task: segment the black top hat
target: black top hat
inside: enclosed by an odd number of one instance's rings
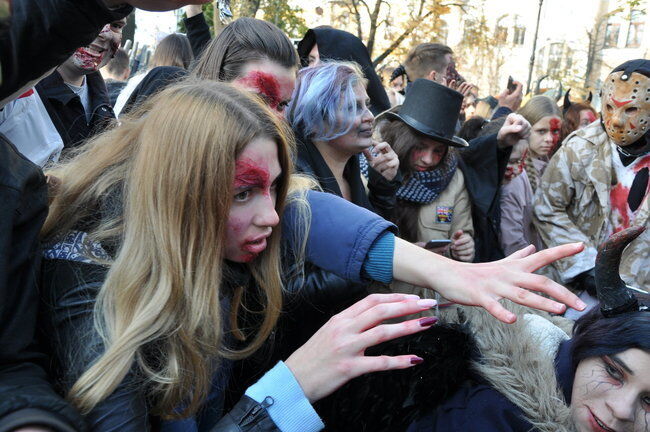
[[[467,147],[468,143],[464,139],[454,136],[455,129],[458,121],[463,98],[462,94],[454,90],[430,80],[422,79],[416,79],[407,90],[405,100],[398,110],[386,112],[382,114],[389,118],[399,119],[417,131],[441,143],[456,147]]]

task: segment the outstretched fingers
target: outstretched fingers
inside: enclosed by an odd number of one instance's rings
[[[523,259],[526,265],[526,269],[529,271],[535,271],[553,262],[566,257],[574,255],[584,250],[584,243],[570,243],[564,245],[558,246],[540,251],[534,254],[528,256]]]
[[[425,317],[394,324],[383,324],[372,328],[362,333],[360,338],[357,341],[357,349],[364,350],[369,347],[394,339],[423,331],[428,329],[438,321],[438,317]]]
[[[521,288],[513,290],[511,295],[503,296],[520,304],[547,311],[553,313],[563,313],[566,305],[577,310],[583,310],[586,306],[577,296],[563,286],[544,276],[535,274],[523,273],[515,283]],[[527,290],[541,292],[553,297],[556,301],[542,297]]]
[[[420,312],[430,309],[436,305],[435,299],[404,299],[403,301],[378,304],[372,307],[355,317],[353,327],[357,331],[362,332],[375,326],[386,320]]]
[[[416,301],[419,300],[419,296],[415,295],[394,293],[392,294],[372,294],[359,301],[338,314],[337,316],[341,318],[354,318],[361,314],[367,310],[381,304],[401,302],[405,300],[412,300]]]

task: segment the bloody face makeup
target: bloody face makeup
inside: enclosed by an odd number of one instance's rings
[[[411,166],[414,171],[422,172],[434,169],[443,159],[447,153],[448,149],[447,145],[438,142],[430,138],[425,138],[423,137],[415,148],[413,148],[410,154],[410,158]]]
[[[328,142],[328,147],[334,149],[339,153],[349,156],[355,155],[359,153],[373,145],[372,135],[373,131],[372,126],[374,118],[368,107],[369,101],[367,93],[363,85],[358,85],[355,87],[356,113],[354,122],[348,133]]]
[[[533,157],[539,158],[548,156],[559,143],[561,128],[561,120],[555,116],[545,116],[531,127],[531,134],[529,140],[529,148]]]
[[[121,43],[122,35],[122,29],[126,23],[125,18],[105,25],[100,33],[91,44],[85,47],[78,48],[74,53],[71,60],[75,67],[85,72],[95,72],[108,63],[119,47]]]
[[[273,109],[279,112],[283,112],[290,100],[295,86],[295,68],[287,68],[272,61],[266,60],[252,62],[246,65],[242,71],[242,76],[234,81],[235,83],[261,96],[268,104]]]
[[[279,163],[276,143],[272,140],[260,137],[255,139],[248,144],[237,159],[232,186],[232,202],[229,212],[225,244],[225,258],[231,261],[243,263],[252,261],[267,248],[267,238],[271,235],[273,229],[279,222],[279,217],[275,208],[276,202],[275,183],[282,173],[281,167]]]
[[[650,78],[636,72],[631,73],[627,80],[621,79],[625,72],[621,71],[609,75],[602,89],[602,118],[605,129],[609,137],[619,146],[626,146],[632,144],[645,135],[648,130],[650,119]]]
[[[616,354],[600,357],[592,357],[581,361],[576,370],[572,391],[571,410],[571,418],[579,432],[628,432],[647,431],[650,423],[650,376],[647,372],[650,368],[650,354],[642,350],[634,348]]]
[[[579,127],[577,128],[581,129],[587,126],[595,121],[597,117],[596,116],[591,110],[582,110],[579,114]]]

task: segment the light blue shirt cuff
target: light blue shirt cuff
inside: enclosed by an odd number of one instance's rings
[[[324,425],[320,418],[311,405],[293,374],[281,360],[256,383],[247,389],[245,394],[257,402],[263,405],[278,428],[283,432],[304,432],[319,431],[323,429]]]

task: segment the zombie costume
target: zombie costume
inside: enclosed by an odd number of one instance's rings
[[[85,417],[92,431],[138,432],[161,426],[164,431],[236,431],[316,430],[320,421],[293,377],[281,363],[248,390],[229,411],[224,408],[224,398],[232,373],[233,361],[222,359],[214,376],[211,390],[204,407],[196,416],[185,420],[164,422],[150,413],[146,393],[140,383],[137,370],[132,371],[109,397],[100,403]],[[72,235],[49,247],[45,254],[43,282],[47,305],[52,308],[42,328],[52,329],[48,339],[51,343],[54,361],[59,370],[58,379],[63,391],[67,390],[103,350],[103,343],[93,326],[94,299],[103,283],[108,269],[89,258],[87,254],[75,254],[84,235]],[[373,213],[332,195],[318,192],[308,192],[307,197],[312,215],[305,251],[305,260],[352,281],[359,282],[370,278],[386,282],[392,278],[393,234],[394,226]],[[223,317],[229,316],[230,299],[235,287],[251,285],[252,279],[246,266],[228,264],[224,279]],[[283,219],[283,232],[287,233],[285,247],[289,249],[296,246],[293,242],[303,243],[293,235],[299,221],[295,208],[289,204]],[[103,212],[119,212],[119,197],[108,198]],[[109,252],[115,245],[110,242],[96,245]],[[292,423],[292,427],[283,428],[284,422],[280,417]],[[227,331],[229,320],[225,319],[223,324]],[[293,293],[311,296],[311,292]],[[279,409],[279,418],[273,413]]]
[[[642,315],[650,313],[646,305],[640,304],[618,275],[617,269],[622,250],[642,232],[643,228],[631,228],[612,237],[600,247],[596,267],[596,282],[600,308],[590,313],[588,324],[576,323],[566,319],[504,301],[505,306],[519,317],[514,324],[506,324],[498,321],[483,309],[457,305],[439,309],[440,323],[421,334],[408,336],[367,350],[366,355],[390,354],[406,349],[425,359],[423,364],[415,368],[365,376],[352,381],[326,400],[328,410],[321,413],[327,425],[338,431],[370,430],[375,431],[441,432],[446,431],[509,432],[576,432],[571,404],[574,397],[574,382],[580,361],[591,357],[615,354],[634,347],[650,353],[647,333],[650,323]],[[595,321],[614,332],[635,332],[625,344],[617,340],[592,342],[590,331]],[[631,326],[621,331],[621,323]]]
[[[110,11],[102,0],[22,0],[12,2],[12,12],[10,28],[0,39],[2,78],[0,85],[0,106],[12,100],[34,85],[54,68],[62,63],[79,47],[90,43],[107,23],[123,18],[132,11],[133,7],[126,5]]]
[[[603,123],[595,122],[585,128],[572,133],[551,160],[535,196],[535,224],[545,244],[549,247],[571,242],[585,242],[585,252],[558,261],[553,264],[564,282],[569,282],[593,269],[597,245],[612,233],[631,226],[648,226],[650,218],[650,202],[648,198],[648,168],[650,161],[647,145],[650,116],[650,79],[641,73],[628,70],[631,63],[634,69],[636,60],[622,65],[609,76],[603,90]],[[621,275],[626,282],[635,286],[647,286],[650,282],[650,232],[644,232],[623,253]],[[649,60],[641,61],[650,76]],[[628,152],[635,149],[634,155]]]

